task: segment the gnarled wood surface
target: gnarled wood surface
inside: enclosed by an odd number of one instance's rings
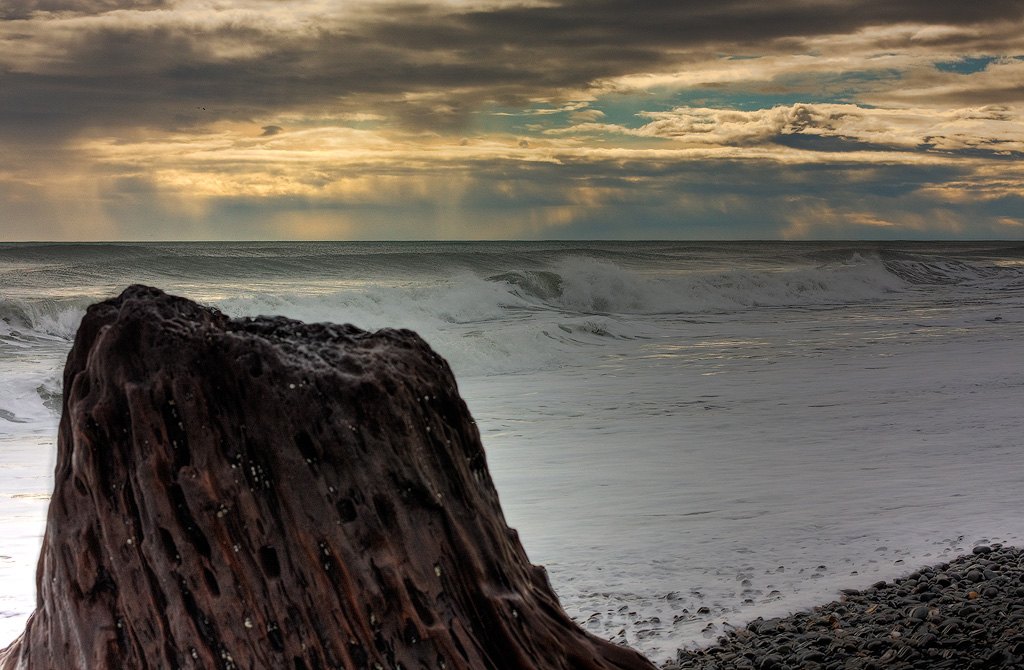
[[[469,668],[652,669],[642,656],[582,632],[562,611],[542,569],[530,564],[514,531],[506,527],[478,434],[447,364],[411,331],[364,332],[353,327],[266,318],[237,320],[150,287],[132,286],[119,297],[90,307],[66,364],[55,483],[37,575],[39,603],[23,634],[0,658],[0,668],[25,670],[214,668],[276,670]]]

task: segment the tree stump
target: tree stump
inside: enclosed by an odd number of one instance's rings
[[[3,670],[203,669],[308,670],[337,669],[652,669],[641,655],[586,634],[564,614],[542,568],[531,565],[514,531],[506,526],[478,433],[447,363],[411,330],[366,332],[348,325],[308,324],[283,318],[236,319],[152,288],[133,285],[118,297],[92,306],[83,320],[66,365],[54,489],[37,574],[37,607],[20,638],[0,655]]]

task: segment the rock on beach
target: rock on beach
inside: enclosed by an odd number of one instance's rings
[[[784,618],[752,621],[747,627],[720,638],[715,646],[700,650],[679,650],[676,661],[666,664],[663,670],[976,670],[1002,668],[1024,668],[1024,551],[1017,548],[983,545],[950,562],[922,568],[894,582],[880,582],[862,591],[848,589],[838,601]]]
[[[515,531],[506,526],[477,430],[447,365],[415,332],[396,330],[366,332],[351,326],[303,323],[283,318],[236,319],[150,287],[131,286],[116,298],[89,307],[67,360],[53,495],[37,572],[38,602],[22,636],[0,654],[2,670],[280,669],[651,670],[655,667],[637,653],[597,638],[577,627],[562,610],[542,568],[530,564]]]

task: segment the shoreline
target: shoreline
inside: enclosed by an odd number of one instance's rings
[[[662,664],[662,670],[803,670],[960,669],[1020,667],[1024,664],[1024,549],[993,544],[980,546],[948,562],[926,566],[892,581],[881,581],[864,590],[844,589],[839,600],[784,617],[765,620],[760,618],[717,639],[712,647],[678,650],[676,660]]]

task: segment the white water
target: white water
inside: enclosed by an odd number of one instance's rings
[[[533,562],[546,565],[565,608],[589,630],[665,661],[679,647],[705,643],[757,616],[775,616],[833,599],[841,587],[863,587],[951,557],[978,542],[1021,543],[1024,531],[1019,479],[1024,391],[1024,291],[1014,249],[980,257],[969,248],[913,249],[916,256],[781,245],[762,250],[649,245],[626,249],[468,245],[376,257],[345,273],[323,262],[315,272],[284,267],[253,278],[244,264],[225,268],[222,260],[251,250],[217,247],[218,263],[181,281],[196,249],[127,262],[118,271],[81,271],[122,252],[40,251],[6,279],[0,335],[0,583],[0,637],[13,638],[34,605],[34,567],[49,493],[57,415],[42,402],[52,398],[78,313],[94,297],[109,295],[129,281],[147,281],[217,306],[230,314],[280,313],[307,320],[349,321],[363,327],[402,326],[418,329],[452,364],[481,432],[508,522],[516,528]],[[56,282],[61,256],[72,254],[73,281]],[[274,263],[309,251],[297,245],[272,252]],[[428,266],[426,255],[443,258],[444,271]]]
[[[510,523],[519,527],[531,557],[547,565],[566,607],[592,631],[632,645],[661,661],[679,646],[703,643],[757,616],[775,616],[831,600],[842,587],[863,587],[967,550],[977,541],[1021,542],[1018,459],[1024,379],[1016,347],[1021,325],[950,324],[947,329],[978,328],[957,343],[901,321],[883,331],[877,319],[821,327],[819,314],[808,314],[761,324],[721,323],[704,329],[706,339],[684,348],[672,342],[647,342],[631,358],[610,357],[591,370],[506,377],[498,395],[483,382],[462,387],[484,429],[492,467]],[[523,421],[520,417],[541,415],[544,421]]]

